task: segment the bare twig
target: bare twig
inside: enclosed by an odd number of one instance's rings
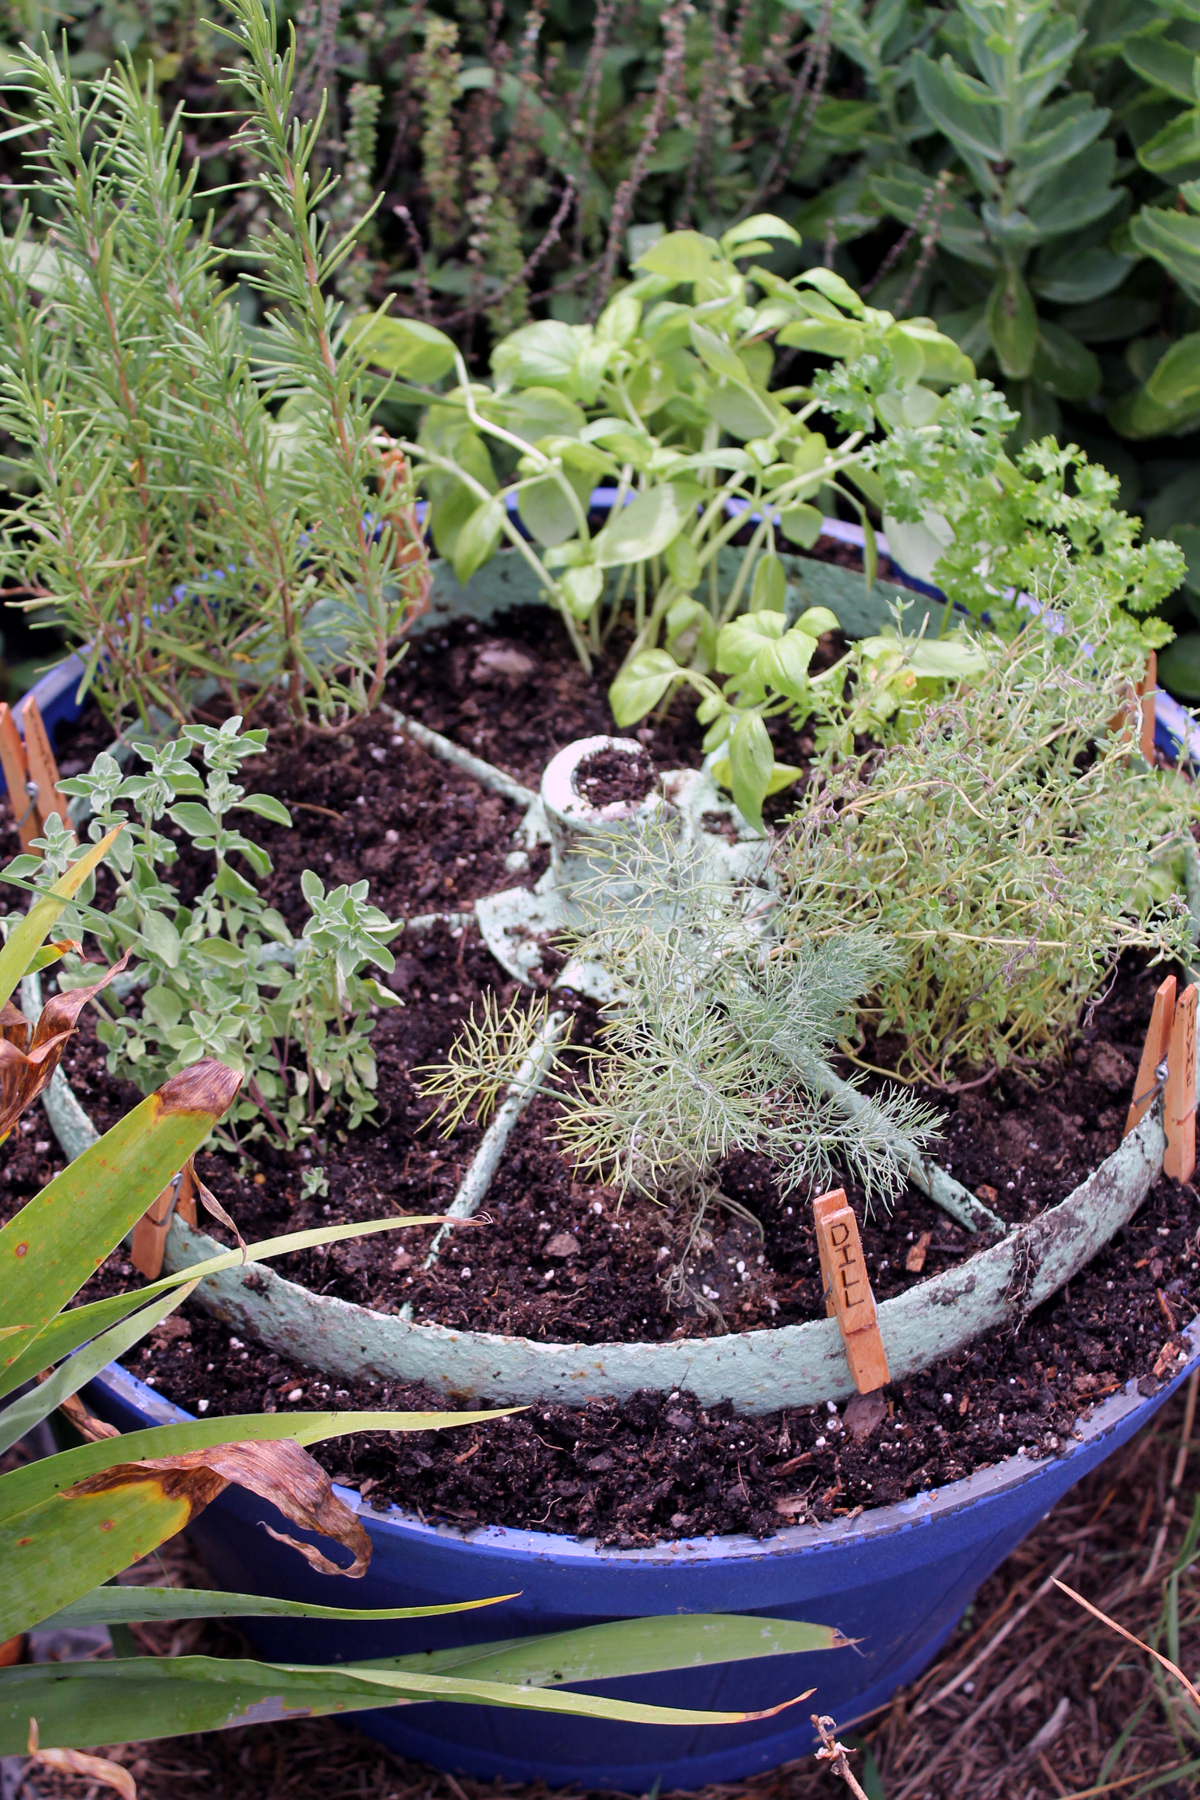
[[[336,34],[343,0],[320,0],[319,13],[315,21],[316,39],[307,68],[297,82],[292,109],[293,117],[306,122],[329,88],[336,69]],[[297,31],[301,44],[314,24],[314,7],[311,0],[307,0],[297,19]],[[333,104],[326,113],[326,128],[337,132],[337,107]]]
[[[870,1800],[850,1768],[848,1749],[835,1738],[836,1725],[832,1716],[812,1715],[812,1722],[821,1739],[821,1749],[815,1752],[817,1760],[827,1762],[831,1772],[845,1782],[856,1800]]]
[[[1195,1706],[1200,1710],[1200,1692],[1176,1663],[1126,1629],[1102,1610],[1088,1601],[1062,1581],[1056,1579],[1055,1585],[1093,1616],[1127,1641],[1140,1649],[1153,1658],[1179,1682]]]
[[[921,280],[933,257],[939,237],[941,216],[951,203],[948,189],[950,178],[947,171],[943,171],[938,180],[938,191],[926,229],[922,236],[920,251],[906,286],[896,303],[895,312],[897,317],[903,317],[911,304]]]
[[[402,223],[416,262],[416,277],[414,288],[422,318],[429,319],[431,315],[432,301],[426,271],[423,246],[408,206],[398,203],[392,207],[393,213]]]
[[[581,169],[586,170],[591,166],[601,93],[600,71],[608,41],[608,36],[617,7],[617,0],[601,0],[596,10],[587,62],[576,96],[574,108],[568,126],[569,133],[573,134],[584,97],[588,98],[588,110],[579,153]],[[574,255],[576,262],[582,258],[585,222],[585,208],[582,204],[576,214]]]
[[[483,295],[469,306],[438,321],[440,325],[447,327],[461,324],[477,317],[484,311],[493,307],[526,282],[543,258],[558,240],[575,196],[574,179],[567,174],[559,205],[545,235],[526,260],[518,272],[499,288]]]
[[[794,81],[788,109],[776,146],[764,169],[757,189],[740,209],[739,217],[748,217],[782,187],[788,176],[783,159],[788,156],[794,161],[804,147],[825,89],[830,58],[833,0],[824,0],[821,16]],[[794,141],[791,134],[800,108],[806,97],[808,102]]]

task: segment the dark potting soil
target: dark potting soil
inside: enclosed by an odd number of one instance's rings
[[[360,1489],[376,1509],[395,1504],[426,1517],[469,1527],[478,1522],[580,1535],[623,1547],[703,1534],[748,1532],[761,1538],[794,1523],[819,1523],[943,1485],[1009,1454],[1048,1457],[1067,1452],[1080,1415],[1132,1377],[1151,1395],[1178,1363],[1177,1327],[1191,1320],[1200,1297],[1200,1198],[1192,1188],[1161,1180],[1132,1224],[1066,1289],[1009,1332],[995,1332],[915,1378],[841,1406],[799,1407],[756,1418],[737,1415],[729,1403],[705,1409],[685,1390],[571,1407],[539,1405],[487,1424],[412,1434],[365,1434],[317,1446],[316,1454],[334,1477]],[[375,1408],[445,1411],[446,1401],[415,1384],[335,1381],[250,1343],[190,1304],[128,1358],[131,1370],[171,1401],[211,1417],[241,1411]]]
[[[819,1265],[806,1192],[781,1195],[770,1162],[747,1152],[730,1156],[717,1170],[721,1191],[757,1218],[762,1235],[738,1215],[712,1207],[689,1256],[683,1259],[691,1212],[579,1179],[555,1143],[556,1102],[543,1094],[516,1127],[486,1200],[487,1224],[460,1225],[430,1271],[421,1267],[434,1230],[419,1228],[303,1253],[278,1261],[279,1272],[319,1291],[390,1314],[409,1304],[416,1320],[558,1341],[658,1340],[797,1323],[823,1312]],[[446,1139],[427,1123],[431,1109],[412,1072],[443,1057],[465,1009],[484,992],[495,970],[472,927],[404,933],[396,965],[407,1003],[376,1021],[380,1118],[347,1138],[328,1130],[317,1147],[286,1153],[264,1137],[253,1146],[257,1167],[240,1170],[223,1154],[200,1160],[205,1180],[252,1241],[329,1222],[446,1211],[480,1138],[479,1126],[464,1123]],[[1034,1082],[1015,1073],[942,1102],[945,1121],[939,1160],[1008,1221],[1020,1222],[1062,1199],[1118,1145],[1158,975],[1130,963],[1062,1066]],[[884,1300],[968,1257],[979,1242],[911,1187],[868,1216],[862,1191],[848,1180],[876,1297]],[[100,1094],[109,1079],[82,1033],[64,1064],[100,1125],[111,1121]],[[576,1043],[586,1047],[595,1023],[591,1007],[576,1003]],[[665,1278],[681,1266],[683,1293],[670,1300]],[[516,990],[501,986],[502,1004]]]
[[[615,803],[638,803],[655,787],[657,775],[652,761],[644,748],[633,754],[613,748],[594,752],[578,764],[572,782],[575,791],[590,804],[599,808]]]
[[[590,678],[571,647],[560,619],[543,607],[515,608],[484,625],[460,618],[415,640],[389,682],[388,699],[398,708],[536,788],[550,758],[567,744],[592,735],[617,733],[606,696],[628,647],[628,637],[616,634],[594,659]],[[696,696],[683,686],[664,710],[618,734],[641,742],[657,772],[702,764],[704,727],[696,721]],[[813,732],[784,714],[767,721],[778,760],[804,766],[813,752]],[[836,661],[848,647],[841,633],[831,632],[821,637],[811,665],[814,673]],[[774,797],[766,809],[768,818],[787,816],[787,795]]]

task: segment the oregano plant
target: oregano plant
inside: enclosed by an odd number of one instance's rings
[[[395,966],[386,944],[402,927],[369,903],[366,880],[329,891],[312,871],[304,871],[300,884],[312,916],[298,938],[230,859],[239,856],[260,880],[272,871],[267,851],[237,828],[230,816],[240,811],[289,826],[288,810],[271,795],[247,792],[236,778],[244,762],[262,752],[268,734],[233,717],[220,727],[187,726],[177,741],[133,745],[147,772],[126,774],[112,753],[100,753],[88,773],[60,784],[90,811],[89,835],[94,840],[125,820],[110,855],[117,893],[107,911],[91,907],[67,926],[78,937],[84,924],[109,959],[128,951],[123,1000],[110,985],[96,1024],[111,1070],[148,1091],[199,1057],[210,1056],[243,1074],[246,1084],[226,1119],[247,1125],[250,1139],[269,1129],[289,1146],[315,1131],[337,1107],[351,1130],[375,1109],[376,1065],[370,1039],[374,1013],[398,1000],[367,971]],[[44,837],[3,871],[3,879],[44,888],[66,869],[75,853],[74,839],[53,814]],[[165,819],[190,839],[194,851],[212,858],[214,874],[192,902],[184,904],[170,874],[179,856],[175,841],[160,828]],[[59,981],[67,987],[92,978],[69,958]]]

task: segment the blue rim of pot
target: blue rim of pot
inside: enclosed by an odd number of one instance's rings
[[[23,713],[27,700],[34,699],[53,744],[58,726],[76,714],[78,689],[86,671],[85,655],[74,651],[49,668],[13,706],[13,716],[24,736]],[[906,571],[890,554],[885,533],[876,533],[876,544],[882,555],[889,556],[897,584],[939,602],[946,600],[941,591]],[[863,526],[828,517],[822,519],[821,535],[862,551],[864,544]],[[590,510],[610,511],[618,495],[616,487],[598,486],[589,497]],[[523,537],[531,536],[519,513],[517,496],[509,495],[505,504]],[[415,509],[419,524],[424,525],[428,515],[428,502],[418,502]],[[749,503],[730,500],[726,508],[731,514],[747,510]],[[762,515],[753,511],[746,522],[757,523]],[[1200,755],[1200,731],[1196,741]],[[626,504],[636,497],[630,492]]]
[[[28,698],[34,698],[53,744],[57,727],[75,714],[77,689],[85,674],[84,656],[73,651],[49,669],[13,706],[13,715],[23,736],[23,709]],[[1161,753],[1173,762],[1185,754],[1200,765],[1200,727],[1191,713],[1161,687],[1155,687],[1155,745]],[[943,591],[908,572],[889,552],[886,535],[878,531],[875,543],[882,554],[888,555],[897,584],[944,604],[946,597]],[[862,551],[865,537],[861,525],[824,517],[820,534]],[[598,487],[592,493],[590,504],[597,509],[611,508],[617,489]],[[516,498],[509,497],[509,510],[516,516]],[[425,503],[417,508],[420,517]]]

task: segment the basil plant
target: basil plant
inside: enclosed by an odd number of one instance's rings
[[[991,471],[1013,414],[955,344],[926,319],[903,320],[867,306],[838,274],[819,266],[786,280],[753,260],[799,238],[786,222],[763,215],[733,226],[719,241],[687,229],[664,234],[641,251],[631,280],[590,326],[549,320],[525,326],[495,345],[490,383],[472,382],[460,355],[427,324],[379,317],[359,328],[374,361],[401,377],[455,376],[441,392],[400,380],[392,393],[427,401],[417,441],[401,444],[430,503],[433,544],[464,582],[506,542],[535,569],[586,667],[620,622],[633,638],[610,695],[618,725],[632,726],[684,679],[697,686],[717,778],[727,781],[747,819],[760,821],[763,798],[797,773],[776,767],[765,721],[778,710],[814,708],[823,679],[808,674],[818,636],[836,621],[819,608],[789,624],[781,546],[812,547],[838,497],[863,521],[866,584],[873,584],[877,553],[868,506],[910,523],[938,511],[947,494]],[[597,485],[610,489],[602,512],[591,504]]]

